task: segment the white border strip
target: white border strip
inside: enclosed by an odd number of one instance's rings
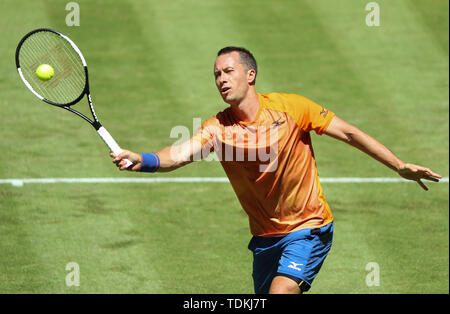
[[[151,178],[44,178],[0,179],[0,184],[9,184],[20,187],[26,184],[45,184],[68,183],[218,183],[229,182],[228,177],[155,177]],[[338,178],[320,178],[320,183],[393,183],[414,182],[400,178],[380,178],[342,177]],[[441,183],[449,183],[449,177],[445,177],[440,180]],[[425,181],[428,183],[435,183],[431,181]]]
[[[87,64],[80,50],[74,42],[65,35],[59,32],[57,32],[59,35],[69,42],[69,43],[76,52],[77,52],[81,59],[84,67],[87,67]]]
[[[20,77],[28,89],[37,97],[42,100],[45,98],[43,97],[36,92],[30,84],[25,78],[20,67],[18,67],[17,70],[19,74]]]

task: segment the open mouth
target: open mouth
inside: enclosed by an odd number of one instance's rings
[[[231,89],[232,88],[226,87],[222,87],[220,90],[221,95],[226,95]]]

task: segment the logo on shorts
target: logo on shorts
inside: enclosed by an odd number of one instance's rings
[[[299,264],[294,262],[289,262],[292,264],[287,267],[300,271],[301,271],[301,268],[297,267],[298,266],[303,266],[303,264]]]

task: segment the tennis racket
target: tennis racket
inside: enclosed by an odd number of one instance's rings
[[[117,155],[123,151],[106,129],[100,123],[94,110],[89,87],[88,70],[86,62],[81,52],[74,42],[60,32],[46,28],[41,28],[32,31],[25,35],[20,41],[16,50],[15,59],[18,73],[21,78],[29,90],[37,97],[47,103],[67,110],[82,118],[93,126],[99,135],[113,153]],[[71,107],[80,101],[86,94],[93,120],[81,113],[75,110]],[[48,64],[53,68],[54,72],[53,77],[45,81],[39,78],[36,73],[37,68],[43,64]],[[132,163],[128,160],[126,160],[128,168]]]

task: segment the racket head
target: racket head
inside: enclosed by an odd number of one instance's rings
[[[55,30],[47,28],[40,28],[32,31],[25,35],[20,41],[17,47],[15,57],[16,64],[19,75],[25,84],[36,97],[52,105],[63,107],[71,106],[79,101],[89,91],[87,65],[85,60],[78,47],[66,36]],[[36,69],[42,64],[48,64],[53,67],[54,71],[53,77],[46,81],[39,79],[36,73]]]

